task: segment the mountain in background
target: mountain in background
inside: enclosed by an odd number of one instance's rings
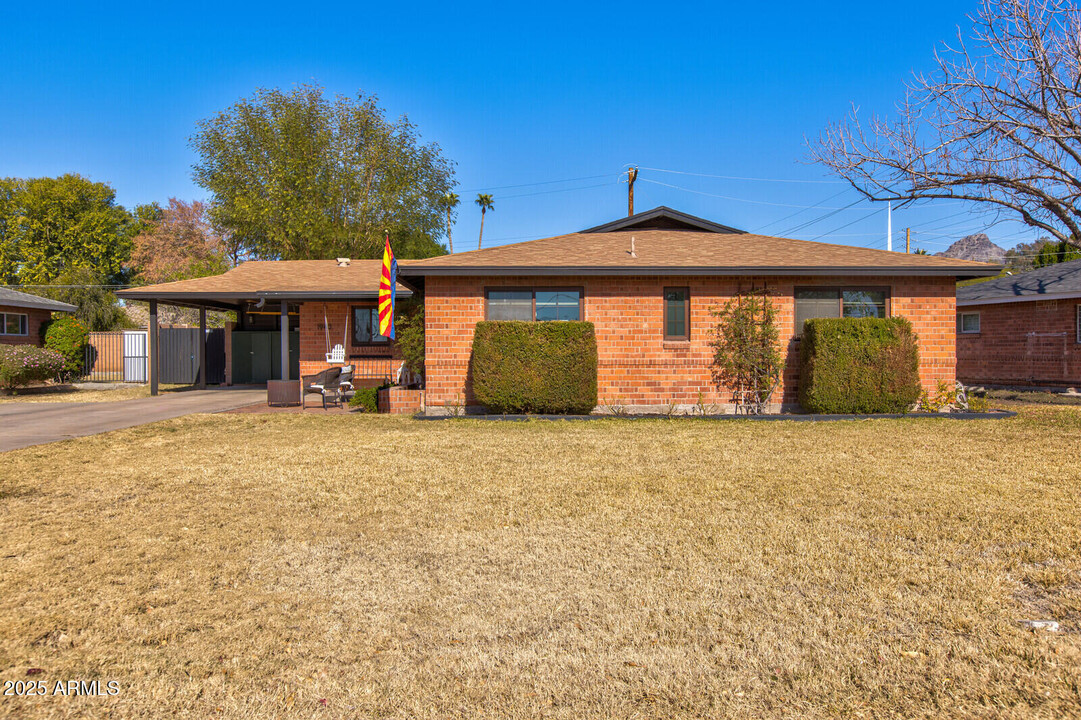
[[[983,262],[1003,263],[1006,255],[1006,250],[990,241],[986,233],[979,233],[966,236],[955,242],[944,252],[935,253],[935,255],[951,258]]]

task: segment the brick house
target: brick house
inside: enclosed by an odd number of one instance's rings
[[[41,325],[51,319],[53,312],[72,312],[76,310],[76,306],[50,299],[0,287],[0,344],[12,345],[23,344],[42,346]]]
[[[995,385],[1081,386],[1081,259],[962,287],[957,292],[957,375],[964,383]]]
[[[807,318],[849,316],[905,316],[920,338],[920,378],[926,389],[955,379],[955,284],[957,279],[998,274],[1002,266],[951,259],[755,235],[662,207],[577,233],[400,264],[400,279],[424,297],[426,332],[425,405],[431,414],[459,405],[475,406],[468,374],[474,325],[483,319],[582,320],[594,322],[599,354],[598,391],[601,403],[617,403],[635,411],[655,411],[674,403],[686,411],[699,402],[725,407],[732,398],[711,381],[709,330],[714,324],[709,312],[742,290],[767,288],[776,303],[786,364],[777,396],[784,407],[797,403],[799,331]]]

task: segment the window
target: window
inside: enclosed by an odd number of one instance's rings
[[[487,320],[512,320],[531,321],[533,317],[533,293],[531,289],[515,289],[511,290],[490,290],[488,296]]]
[[[690,312],[690,303],[689,288],[665,288],[663,292],[664,302],[664,340],[689,340]]]
[[[580,293],[576,290],[562,289],[558,290],[535,290],[535,320],[540,321],[578,321],[580,317]]]
[[[354,346],[386,343],[388,338],[379,334],[379,326],[378,311],[376,307],[368,306],[364,307],[352,307],[353,330],[352,335],[352,342]]]
[[[965,334],[980,334],[980,313],[976,312],[965,312],[963,313],[958,313],[957,332]]]
[[[581,319],[582,290],[578,288],[499,288],[486,290],[486,320],[555,321],[577,321]]]
[[[24,336],[28,335],[28,315],[19,313],[0,313],[0,335],[13,335]]]
[[[795,292],[795,318],[797,335],[802,335],[804,324],[807,319],[850,317],[888,317],[888,290],[875,288],[797,288]]]
[[[1081,344],[1081,303],[1075,307],[1076,315],[1076,327],[1075,342]]]

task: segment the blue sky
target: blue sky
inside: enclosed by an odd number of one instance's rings
[[[206,197],[191,181],[188,139],[199,121],[261,87],[318,82],[334,93],[376,93],[390,115],[408,114],[426,140],[438,142],[456,165],[463,205],[454,232],[456,250],[476,248],[479,212],[471,199],[482,189],[494,194],[495,209],[485,221],[485,246],[569,232],[620,217],[626,212],[626,186],[617,180],[629,163],[642,168],[636,194],[638,210],[663,204],[743,229],[873,247],[885,247],[885,210],[865,203],[799,228],[858,197],[808,161],[804,142],[857,103],[865,111],[890,111],[912,71],[929,68],[935,44],[954,36],[975,3],[750,3],[543,3],[461,6],[421,3],[294,4],[187,4],[177,9],[154,3],[104,5],[25,3],[0,8],[0,176],[39,176],[75,172],[112,184],[122,204]],[[916,244],[936,252],[963,234],[985,230],[988,220],[958,204],[940,203],[893,213],[896,239],[911,225]],[[988,229],[991,239],[1007,248],[1036,234],[1014,222]]]

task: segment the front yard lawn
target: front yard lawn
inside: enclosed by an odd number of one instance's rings
[[[117,680],[117,697],[0,698],[0,716],[362,717],[1066,717],[1081,714],[1081,408],[1033,407],[1009,421],[887,420],[821,423],[746,423],[675,420],[501,423],[461,420],[433,423],[384,416],[256,415],[196,416],[0,455],[0,680]],[[1026,630],[1023,619],[1057,619],[1060,632]]]

